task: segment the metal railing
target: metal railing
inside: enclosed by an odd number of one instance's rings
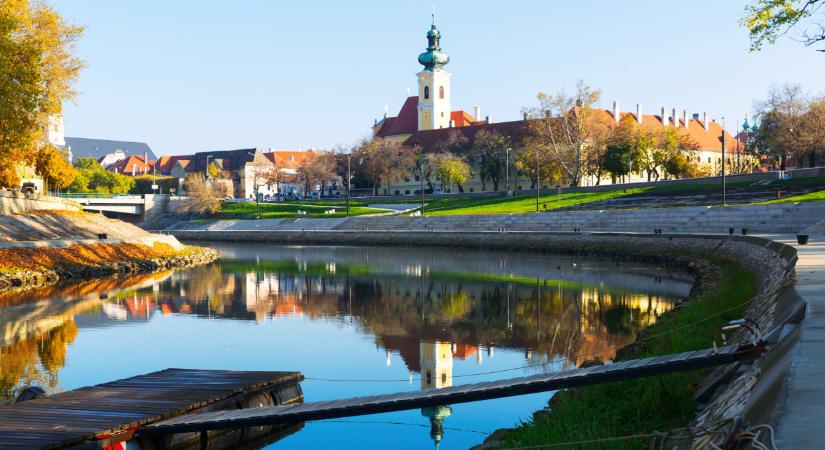
[[[122,194],[92,193],[70,193],[63,192],[53,195],[60,198],[73,199],[141,199],[142,195]]]

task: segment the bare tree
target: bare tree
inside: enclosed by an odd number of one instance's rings
[[[198,173],[193,173],[186,176],[184,184],[189,199],[182,204],[181,210],[185,213],[205,214],[209,215],[214,214],[219,211],[220,207],[221,199],[224,195],[224,185],[220,183],[207,182],[202,174]]]
[[[768,99],[757,105],[757,117],[761,123],[756,138],[755,148],[759,149],[762,154],[779,161],[781,170],[785,169],[789,159],[793,158],[798,166],[806,151],[803,122],[809,103],[807,96],[799,84],[786,84],[781,86],[772,86],[769,92]]]
[[[538,94],[539,106],[525,110],[529,118],[527,135],[525,139],[527,146],[544,148],[551,159],[562,171],[572,187],[579,184],[586,168],[586,153],[594,138],[596,127],[593,107],[600,98],[600,91],[592,89],[583,81],[578,81],[575,95],[567,95],[563,90],[554,95],[543,93]]]

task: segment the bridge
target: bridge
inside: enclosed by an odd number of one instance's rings
[[[118,215],[123,214],[142,217],[146,212],[155,207],[160,203],[164,203],[168,201],[168,196],[151,194],[135,195],[116,194],[118,195],[91,193],[62,193],[58,195],[61,198],[77,201],[80,204],[84,211],[110,213]]]

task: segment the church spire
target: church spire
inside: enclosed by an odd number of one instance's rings
[[[432,18],[432,22],[431,27],[427,34],[428,44],[427,50],[419,55],[418,59],[419,63],[423,65],[428,71],[441,70],[449,61],[449,56],[445,53],[441,51],[440,44],[440,34],[435,23],[435,14],[433,11]]]

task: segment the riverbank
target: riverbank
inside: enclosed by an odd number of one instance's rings
[[[746,236],[672,234],[654,235],[607,233],[410,231],[374,231],[364,232],[328,231],[232,232],[226,230],[222,233],[174,231],[182,237],[206,239],[315,245],[427,246],[544,252],[593,256],[653,263],[688,270],[700,280],[691,300],[644,335],[644,344],[632,347],[621,358],[659,355],[681,350],[710,347],[719,328],[730,320],[746,317],[753,320],[763,332],[770,331],[778,350],[751,364],[724,367],[711,372],[701,371],[596,387],[593,395],[584,395],[579,391],[558,397],[565,403],[565,416],[575,418],[559,424],[555,432],[538,425],[525,434],[532,434],[530,441],[506,437],[524,446],[523,442],[542,444],[585,436],[602,438],[636,432],[663,431],[690,423],[695,428],[717,426],[710,438],[719,443],[737,433],[735,418],[743,417],[755,425],[769,420],[787,367],[778,362],[793,344],[792,339],[779,341],[778,335],[793,336],[791,319],[797,320],[804,309],[793,295],[794,268],[797,253],[792,247],[761,238]],[[739,330],[728,342],[747,343],[751,336]]]
[[[129,224],[98,215],[74,211],[61,211],[47,210],[0,216],[0,291],[46,286],[65,281],[90,279],[111,276],[152,272],[208,263],[217,259],[218,253],[210,249],[183,245],[172,236],[153,234]]]

